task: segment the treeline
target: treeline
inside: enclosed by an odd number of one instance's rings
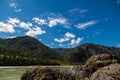
[[[60,65],[60,62],[56,60],[46,59],[42,59],[36,58],[26,57],[15,55],[1,54],[0,55],[0,66],[22,66],[35,65]]]

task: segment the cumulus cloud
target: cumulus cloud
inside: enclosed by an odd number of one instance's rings
[[[36,26],[36,27],[29,30],[26,34],[27,35],[32,37],[36,37],[37,35],[41,35],[46,33],[46,31],[42,30],[40,27]]]
[[[33,24],[29,22],[25,23],[26,22],[22,22],[19,24],[20,28],[27,29],[25,30],[29,29],[28,30],[32,28],[30,28],[32,25]]]
[[[75,47],[84,39],[82,38],[78,38],[77,40],[73,39],[71,41],[70,45],[74,47]]]
[[[41,35],[46,33],[46,31],[41,29],[41,28],[30,22],[24,22],[16,18],[9,18],[8,17],[7,22],[8,23],[0,22],[0,32],[9,33],[14,33],[15,31],[15,30],[19,32],[20,34],[19,29],[20,28],[25,29],[27,32],[25,34],[29,36],[36,37],[37,35]],[[7,37],[10,38],[14,38],[14,36],[12,37]],[[13,29],[16,27],[17,25],[17,29]],[[21,32],[23,33],[25,32]]]
[[[17,3],[16,3],[12,1],[12,2],[9,3],[9,7],[13,8],[14,12],[21,12],[21,10],[18,6]]]
[[[36,23],[40,25],[42,25],[46,24],[46,20],[37,18],[38,17],[34,17],[32,20]]]
[[[65,35],[65,37],[70,38],[75,38],[75,35],[69,32],[68,31]]]
[[[58,39],[56,38],[53,40],[59,43],[62,43],[66,41],[69,41],[71,39],[67,38],[62,38]]]
[[[6,23],[0,22],[0,32],[13,33],[15,32],[13,25]]]
[[[67,19],[65,18],[59,17],[61,18],[52,18],[48,17],[49,22],[48,25],[49,27],[53,27],[57,25],[57,24],[61,24],[64,25],[67,21]]]
[[[59,43],[62,43],[68,41],[73,38],[75,37],[75,35],[69,32],[66,32],[63,38],[57,39],[59,38],[56,38],[53,40]]]
[[[22,23],[19,19],[15,18],[9,18],[8,17],[7,24],[9,24],[15,27],[17,26],[24,29],[28,30],[32,28],[31,27],[34,25],[32,23],[28,22],[27,23],[22,21]]]
[[[20,23],[20,20],[16,18],[8,18],[7,22],[12,25],[15,26]]]
[[[59,43],[59,46],[64,47],[62,46],[75,47],[83,40],[83,36],[82,38],[77,38],[77,40],[73,39],[75,38],[75,35],[69,32],[66,32],[63,38],[57,39],[59,38],[55,38],[54,41]],[[61,44],[68,41],[70,41],[70,43],[65,44]]]
[[[38,24],[36,25],[45,25],[51,28],[58,25],[63,27],[66,28],[71,28],[70,24],[67,19],[68,18],[66,18],[60,14],[50,13],[46,13],[40,16],[42,16],[45,18],[33,17],[32,20],[36,23]]]
[[[98,22],[93,20],[88,22],[82,23],[80,23],[76,25],[75,24],[76,28],[81,29],[83,29],[88,28],[88,27],[93,25],[97,23]]]

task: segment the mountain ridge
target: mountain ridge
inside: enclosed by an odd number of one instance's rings
[[[114,47],[108,47],[103,45],[90,43],[83,44],[74,48],[51,48],[45,45],[35,38],[28,36],[20,36],[22,37],[11,38],[5,39],[1,39],[0,37],[0,53],[5,54],[18,55],[23,56],[27,56],[32,58],[32,57],[43,59],[51,59],[58,60],[58,59],[63,61],[77,63],[83,62],[87,60],[87,59],[93,55],[100,54],[113,54],[119,57],[120,59],[120,48]]]
[[[50,59],[51,58],[53,58],[57,57],[56,52],[47,46],[42,43],[36,39],[32,37],[28,36],[22,36],[20,37],[5,39],[0,39],[0,52],[4,54],[6,53],[7,54],[16,54],[16,53],[22,56],[39,57],[42,58],[47,58],[49,54]],[[9,51],[6,51],[7,50]]]
[[[67,52],[66,52],[64,56],[66,60],[72,62],[70,61],[74,62],[85,61],[90,57],[97,54],[113,54],[119,57],[120,59],[120,48],[113,47],[109,47],[102,45],[97,44],[87,43],[88,44],[83,44],[77,47],[73,48]],[[68,56],[69,54],[69,58]]]

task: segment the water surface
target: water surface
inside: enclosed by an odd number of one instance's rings
[[[20,67],[0,67],[0,80],[20,80],[21,76],[27,69],[27,68],[31,68],[29,67],[24,67],[18,66]]]
[[[24,72],[26,72],[26,70],[33,67],[34,66],[16,66],[18,67],[14,66],[9,66],[5,67],[3,66],[1,67],[0,68],[0,80],[20,80],[21,77]],[[44,67],[48,67],[58,69],[68,69],[72,67],[73,66],[41,66]]]

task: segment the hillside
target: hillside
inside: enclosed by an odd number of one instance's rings
[[[42,43],[36,39],[32,37],[27,36],[24,36],[20,37],[5,39],[0,39],[0,54],[4,55],[8,55],[9,57],[12,56],[17,57],[15,56],[20,56],[25,57],[26,57],[29,61],[30,57],[33,62],[35,57],[39,61],[38,59],[46,59],[59,60],[63,62],[72,63],[76,63],[74,64],[79,63],[77,64],[86,62],[87,59],[93,55],[100,54],[113,54],[119,57],[120,59],[120,48],[113,47],[109,47],[101,45],[89,43],[83,44],[77,47],[73,48],[58,48],[54,49],[50,48]],[[20,60],[25,58],[22,58],[20,57]],[[36,63],[37,65],[37,62]]]
[[[86,43],[86,44],[81,45],[77,47],[73,48],[68,51],[64,53],[64,59],[69,62],[82,62],[87,60],[87,59],[93,55],[100,54],[104,54],[102,53],[107,54],[113,54],[119,57],[120,59],[120,48],[113,47],[109,47],[101,45],[98,45],[90,43]]]
[[[23,37],[18,37],[14,38],[10,39],[12,38],[6,39],[0,39],[0,53],[5,54],[18,55],[23,56],[36,57],[44,59],[44,58],[47,59],[59,59],[57,58],[61,56],[59,54],[55,54],[57,53],[52,49],[46,46],[40,42],[36,39],[28,36],[21,36]]]

